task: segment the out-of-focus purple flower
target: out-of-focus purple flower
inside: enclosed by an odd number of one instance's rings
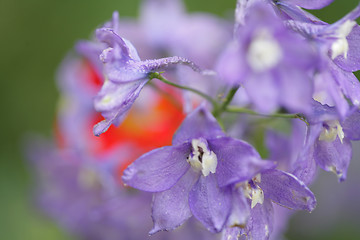
[[[121,123],[142,89],[149,80],[149,73],[162,70],[176,64],[184,64],[190,66],[194,70],[200,72],[201,70],[192,62],[187,59],[180,57],[173,57],[151,60],[141,61],[135,48],[129,41],[119,36],[116,32],[117,27],[113,28],[100,28],[95,32],[99,41],[106,43],[107,48],[104,49],[100,57],[104,65],[105,82],[102,88],[96,97],[94,101],[95,110],[101,112],[105,119],[94,126],[94,134],[97,136],[104,132],[109,128],[111,124],[118,125]],[[113,27],[118,21],[118,14],[115,12],[113,16]]]
[[[44,140],[38,141],[33,140],[29,154],[35,173],[37,186],[35,194],[37,202],[43,211],[67,230],[81,239],[100,240],[132,240],[147,239],[148,231],[151,226],[151,218],[143,217],[151,215],[148,207],[151,197],[147,194],[119,187],[111,172],[116,170],[116,165],[127,157],[131,146],[124,146],[114,151],[103,155],[101,159],[94,159],[84,152],[73,149],[59,149]],[[175,232],[164,234],[159,234],[151,238],[155,240],[175,239],[173,240],[187,239],[217,239],[216,235],[211,234],[192,221]]]
[[[173,145],[153,150],[138,159],[124,171],[123,180],[128,185],[145,191],[154,192],[152,211],[154,226],[150,233],[155,233],[161,230],[172,230],[180,225],[193,215],[209,230],[213,232],[220,232],[226,224],[234,202],[233,184],[250,179],[262,170],[273,167],[273,163],[269,161],[262,161],[256,151],[248,143],[225,136],[215,119],[204,107],[199,107],[186,118],[173,139]],[[246,210],[235,219],[247,219],[242,214],[246,214]],[[244,199],[243,194],[239,194],[240,199]]]
[[[360,28],[354,20],[360,16],[360,5],[351,12],[333,24],[321,24],[323,25],[289,20],[286,24],[294,30],[300,33],[308,39],[312,41],[317,49],[322,60],[322,67],[315,76],[315,83],[314,98],[323,104],[327,104],[336,107],[341,118],[345,117],[350,108],[347,99],[354,105],[358,106],[360,103],[360,84],[355,76],[351,72],[356,71],[360,69],[360,54],[359,50]]]
[[[202,13],[187,13],[182,0],[148,0],[143,2],[140,15],[140,23],[144,30],[144,35],[149,45],[159,53],[178,56],[184,56],[193,61],[203,69],[214,69],[217,59],[224,47],[230,40],[232,36],[232,23],[228,22],[210,14]],[[202,91],[212,96],[216,96],[223,93],[226,89],[223,82],[219,81],[216,76],[204,76],[193,71],[188,68],[177,68],[176,71],[169,73],[167,72],[165,76],[179,83]],[[196,95],[188,91],[183,91],[184,108],[185,112],[189,113],[193,110],[193,106],[201,102],[201,99]]]
[[[267,4],[258,2],[247,9],[248,13],[246,16],[246,25],[240,26],[235,36],[235,40],[226,50],[223,54],[219,62],[218,70],[223,79],[230,84],[243,86],[247,93],[256,110],[263,113],[270,113],[281,107],[284,107],[291,112],[308,112],[311,108],[310,104],[313,91],[313,86],[311,81],[311,77],[315,70],[317,65],[317,58],[310,45],[299,36],[288,30]]]

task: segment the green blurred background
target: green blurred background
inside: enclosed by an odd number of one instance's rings
[[[58,94],[54,80],[58,65],[77,40],[88,38],[93,30],[99,25],[110,18],[113,11],[118,10],[121,16],[137,16],[140,0],[32,0],[0,0],[0,54],[0,76],[1,82],[0,95],[2,114],[1,118],[0,183],[0,239],[8,240],[57,239],[74,239],[69,234],[63,231],[47,218],[37,211],[31,202],[31,182],[22,148],[23,139],[30,133],[36,133],[50,137],[54,119]],[[291,222],[291,229],[287,235],[289,239],[353,239],[360,235],[360,206],[344,216],[344,212],[335,224],[323,227],[318,227],[316,222],[302,226],[302,221],[311,221],[311,215],[301,214]],[[207,11],[223,17],[231,18],[235,4],[235,0],[185,0],[186,4],[189,11]],[[314,12],[322,19],[329,22],[334,22],[356,6],[358,0],[337,0],[324,10]],[[333,176],[328,179],[326,175],[321,181],[331,186],[334,195],[339,195],[344,185],[338,184]],[[327,196],[318,198],[320,208],[323,201],[334,196]],[[358,172],[351,169],[349,176]],[[359,188],[354,186],[354,191],[359,193]],[[337,204],[347,205],[346,201]],[[323,210],[333,212],[332,208]],[[321,182],[317,188],[321,190]]]

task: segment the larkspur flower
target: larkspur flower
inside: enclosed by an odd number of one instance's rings
[[[104,66],[105,81],[102,88],[94,100],[94,105],[96,110],[102,113],[105,119],[94,126],[94,134],[98,136],[107,130],[111,124],[118,125],[122,122],[134,102],[138,97],[142,89],[150,79],[149,74],[172,66],[178,64],[184,64],[189,66],[195,71],[201,72],[198,66],[187,59],[177,56],[159,59],[141,61],[135,48],[129,41],[119,36],[116,32],[116,26],[114,29],[108,28],[100,28],[95,32],[99,41],[106,43],[107,47],[100,56]],[[118,21],[118,14],[115,12],[113,16],[114,27]]]
[[[353,110],[352,113],[343,120],[339,119],[335,109],[326,105],[322,105],[318,102],[314,102],[314,114],[308,117],[310,125],[309,137],[310,141],[307,143],[313,146],[313,158],[317,165],[320,166],[323,170],[334,172],[339,177],[339,181],[345,180],[347,175],[347,171],[352,155],[352,148],[351,141],[355,141],[360,140],[360,135],[359,120],[360,114],[359,110]]]
[[[139,158],[124,171],[123,180],[127,185],[145,191],[154,192],[152,211],[154,226],[150,233],[155,233],[161,230],[172,230],[180,225],[193,215],[209,230],[213,232],[221,231],[230,213],[233,200],[232,185],[237,182],[250,179],[260,171],[273,166],[273,162],[261,160],[257,152],[247,143],[226,136],[212,115],[202,106],[197,109],[186,118],[173,139],[173,145],[153,150]]]
[[[322,66],[315,76],[314,85],[315,83],[314,99],[324,104],[335,106],[339,113],[340,117],[344,118],[350,109],[347,99],[349,99],[353,105],[360,105],[360,84],[355,76],[351,72],[356,71],[360,69],[359,48],[360,28],[355,21],[360,15],[360,5],[354,9],[354,10],[338,21],[332,24],[316,24],[289,20],[286,25],[303,35],[304,37],[313,42],[321,57]]]
[[[281,107],[285,107],[289,112],[305,112],[309,111],[313,88],[311,80],[311,76],[316,68],[317,62],[317,58],[310,45],[298,36],[287,29],[267,4],[261,2],[257,2],[248,9],[249,14],[247,14],[246,25],[239,27],[235,34],[235,41],[229,46],[220,59],[218,70],[223,79],[230,84],[243,86],[253,105],[256,110],[262,113],[270,113]]]
[[[246,235],[250,239],[258,240],[265,239],[269,239],[274,227],[274,211],[272,203],[274,203],[292,210],[306,210],[311,212],[316,207],[316,200],[314,195],[308,187],[303,182],[293,175],[286,172],[275,169],[267,169],[262,171],[246,182],[238,183],[236,187],[244,189],[242,191],[249,200],[250,210],[249,217],[244,225],[237,217],[230,218],[227,224],[229,228],[235,228],[235,230],[225,230],[224,235],[225,235],[224,239],[238,239],[234,236],[241,235]],[[246,209],[244,205],[242,209]]]

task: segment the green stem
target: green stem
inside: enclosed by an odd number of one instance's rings
[[[278,118],[299,119],[303,121],[308,125],[310,125],[309,124],[306,119],[302,114],[288,114],[284,113],[266,114],[262,114],[254,111],[250,109],[233,106],[226,106],[228,107],[224,110],[227,112],[234,113],[245,113],[250,115],[254,115],[263,117]]]
[[[213,115],[217,118],[219,118],[222,112],[224,112],[232,100],[235,94],[239,88],[239,86],[234,86],[236,87],[231,88],[227,95],[224,99],[222,104],[217,108],[213,110]]]
[[[152,79],[156,78],[157,79],[167,84],[181,89],[190,91],[197,94],[207,100],[212,104],[214,108],[217,108],[218,104],[217,103],[213,98],[206,94],[196,89],[195,89],[185,86],[180,85],[169,81],[165,78],[159,73],[155,72],[151,73],[150,72],[149,78]]]

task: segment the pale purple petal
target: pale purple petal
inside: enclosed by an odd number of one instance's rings
[[[349,49],[346,60],[342,55],[340,55],[334,59],[334,62],[345,71],[352,72],[360,70],[360,29],[359,25],[355,25],[352,30],[350,34],[346,38],[348,42],[349,46]]]
[[[207,139],[215,138],[220,136],[224,136],[226,134],[222,130],[217,121],[208,110],[205,109],[205,106],[202,105],[196,109],[186,117],[186,118],[175,134],[172,141],[174,145],[184,143],[182,142],[190,141],[201,137]]]
[[[177,146],[168,146],[156,149],[143,155],[130,165],[123,173],[123,179],[124,183],[130,186],[144,191],[155,192],[159,192],[167,190],[177,183],[180,178],[186,173],[190,166],[186,160],[189,155],[191,150],[191,145],[188,143]]]
[[[351,142],[346,138],[344,138],[342,144],[338,137],[334,141],[330,142],[324,141],[317,141],[315,147],[314,157],[318,165],[325,170],[334,172],[339,177],[339,181],[342,181],[346,179],[347,171],[352,155],[352,149]]]
[[[141,90],[148,81],[141,80],[120,84],[115,84],[109,81],[105,82],[102,88],[94,100],[94,106],[96,111],[101,112],[105,119],[105,120],[95,125],[93,131],[94,135],[98,136],[103,133],[113,124],[117,126],[122,122],[132,105],[139,95]]]
[[[360,111],[358,110],[352,114],[341,124],[346,138],[350,139],[351,140],[360,140]]]
[[[261,173],[261,182],[258,184],[264,193],[264,197],[270,199],[274,202],[288,208],[296,210],[307,210],[311,212],[316,206],[316,200],[314,194],[308,189],[304,183],[291,174],[281,171],[274,169],[270,169],[272,170],[267,170]]]
[[[285,2],[293,4],[306,9],[320,9],[327,6],[335,0],[282,0],[280,1]]]
[[[216,154],[218,161],[216,172],[216,176],[218,181],[219,186],[222,187],[238,182],[249,180],[255,176],[258,173],[266,169],[274,167],[274,162],[271,161],[261,160],[261,158],[255,149],[250,145],[246,142],[228,137],[223,137],[221,138],[208,140],[209,145],[211,150]]]
[[[249,219],[245,232],[248,236],[249,239],[264,240],[268,240],[271,234],[273,229],[274,213],[273,207],[271,202],[269,199],[265,199],[263,203],[262,204],[258,204],[253,208],[251,210],[251,216]]]
[[[318,123],[320,124],[311,125],[311,127],[308,127],[307,132],[305,144],[298,156],[293,166],[294,171],[290,172],[306,184],[310,184],[314,179],[316,172],[317,168],[316,163],[314,157],[314,144],[316,140],[317,140],[322,129],[323,128],[322,123]]]
[[[190,192],[189,197],[189,202],[190,208],[193,214],[199,221],[203,223],[208,230],[212,232],[218,232],[222,230],[230,212],[232,203],[231,202],[232,196],[230,188],[219,188],[216,178],[214,174],[211,174],[206,177],[201,176],[198,181]]]
[[[231,212],[228,218],[226,226],[235,227],[242,227],[246,226],[247,221],[250,215],[250,207],[242,189],[243,188],[236,188],[233,190],[232,199],[232,207]]]
[[[194,184],[200,175],[191,169],[189,169],[180,179],[175,185],[168,190],[162,192],[154,193],[152,207],[152,218],[154,223],[154,227],[150,232],[150,235],[162,230],[172,230],[179,226],[189,218],[193,215],[190,210],[188,201],[189,193]]]

